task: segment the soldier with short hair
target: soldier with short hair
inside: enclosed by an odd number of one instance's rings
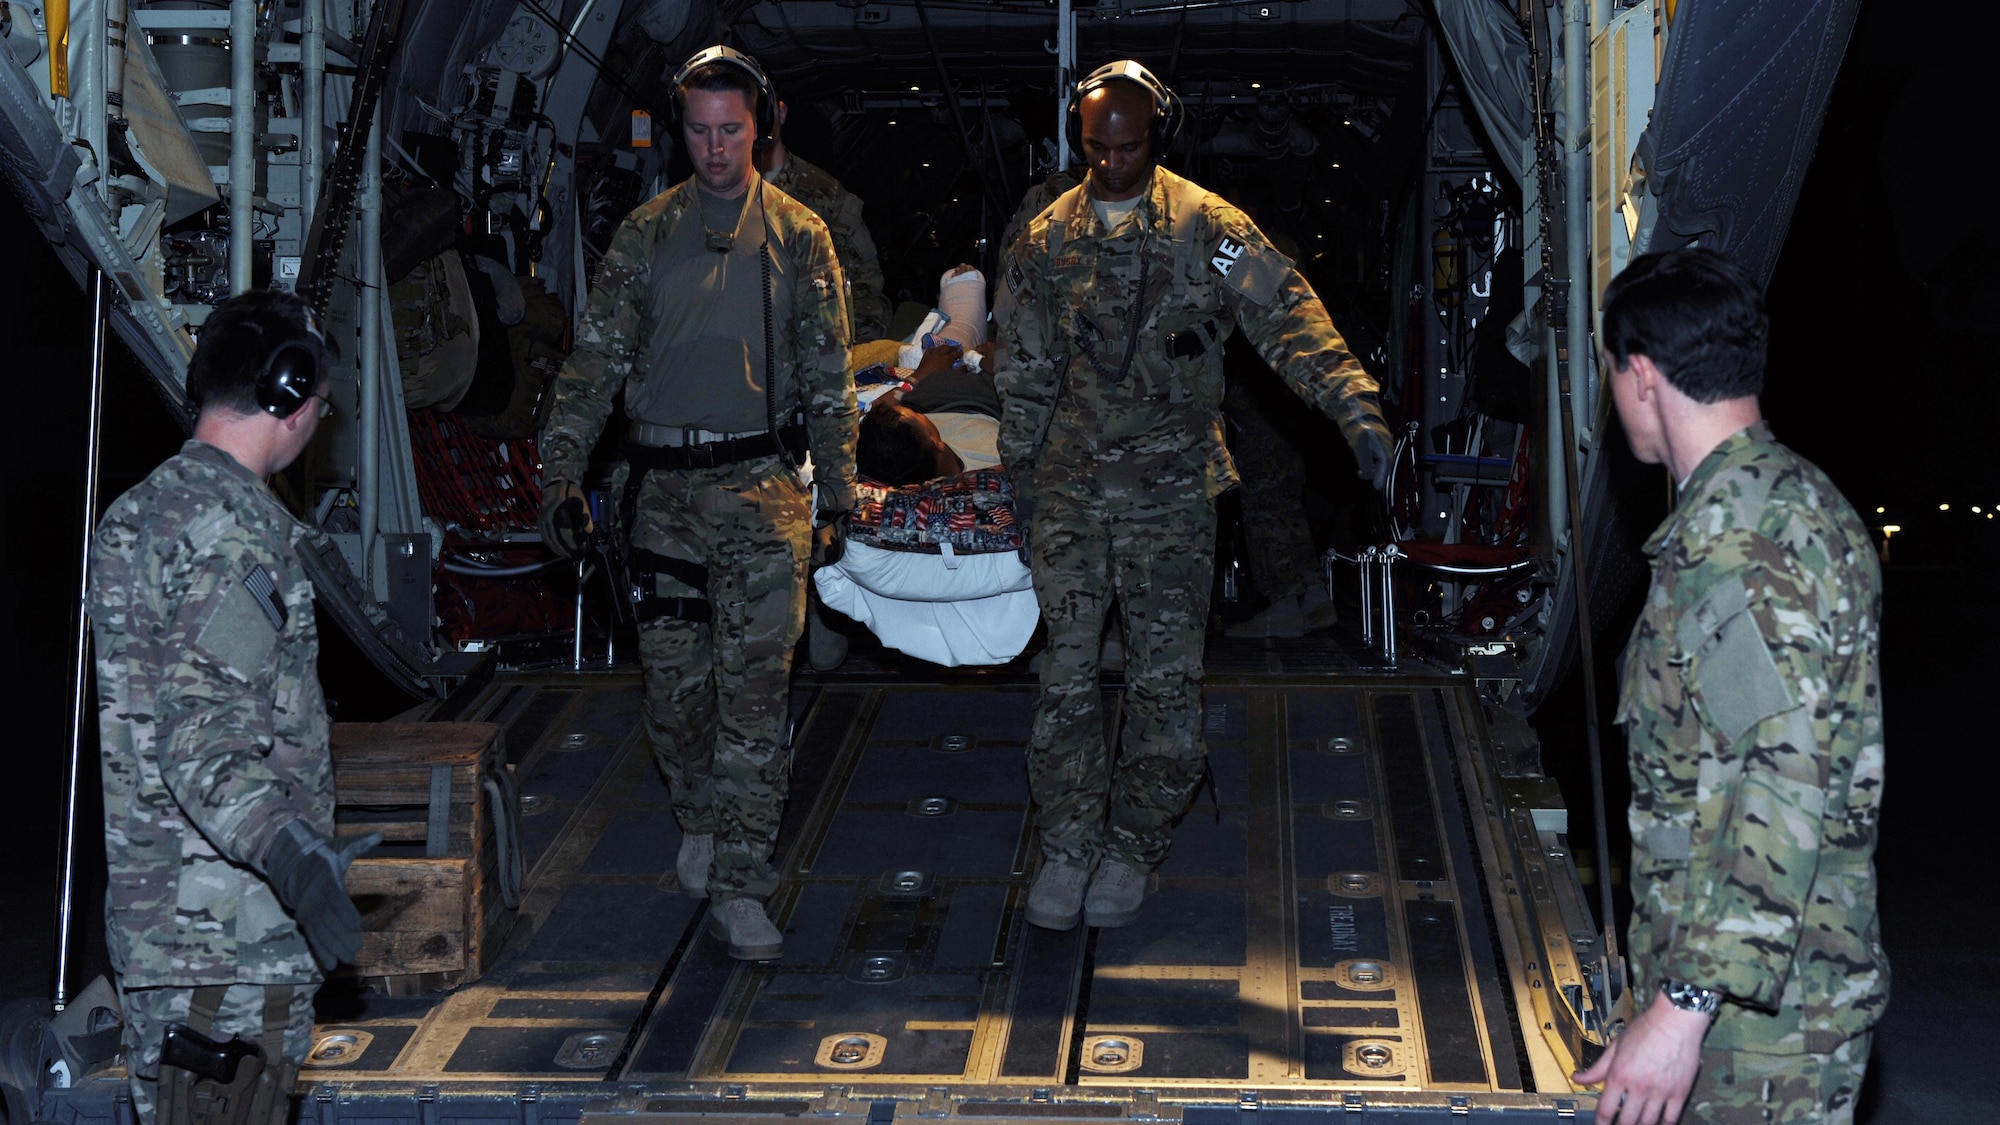
[[[1043,859],[1026,907],[1028,922],[1050,928],[1129,925],[1141,911],[1150,874],[1167,855],[1171,829],[1203,773],[1201,681],[1215,536],[1215,496],[1237,483],[1221,430],[1222,343],[1238,327],[1298,394],[1339,421],[1367,480],[1386,476],[1390,448],[1373,381],[1348,352],[1307,282],[1242,212],[1203,188],[1158,166],[1179,115],[1177,99],[1144,68],[1128,60],[1101,68],[1080,83],[1080,133],[1088,178],[1031,219],[1012,248],[1002,279],[999,379],[1005,402],[998,448],[1022,498],[1031,505],[1031,565],[1049,636],[1028,758]],[[1113,765],[1099,714],[1099,638],[1114,595],[1124,620],[1126,680],[1121,749]]]
[[[1628,729],[1634,911],[1628,948],[1637,1017],[1577,1081],[1604,1084],[1597,1122],[1642,1125],[1688,1117],[1705,1122],[1852,1121],[1874,1028],[1888,1001],[1888,964],[1880,942],[1873,863],[1884,771],[1879,661],[1880,573],[1871,537],[1853,508],[1821,471],[1775,440],[1759,409],[1769,324],[1762,295],[1737,266],[1712,250],[1681,250],[1636,258],[1605,291],[1602,348],[1615,405],[1637,459],[1669,468],[1680,501],[1644,547],[1654,569],[1644,608],[1624,653],[1619,720]]]
[[[588,460],[621,387],[629,423],[624,449],[631,472],[624,494],[646,695],[645,724],[683,836],[675,866],[682,890],[710,898],[709,928],[739,960],[780,957],[783,937],[763,909],[778,880],[771,863],[789,772],[788,699],[792,652],[804,626],[805,581],[816,513],[798,467],[810,450],[821,525],[832,525],[853,507],[856,399],[848,367],[847,318],[841,270],[825,222],[762,179],[752,164],[753,142],[769,127],[773,97],[756,60],[719,45],[697,53],[674,77],[675,97],[695,175],[632,211],[612,239],[542,432],[544,540],[564,555],[581,550],[590,522],[580,488]]]
[[[90,611],[96,652],[107,863],[107,941],[123,1008],[125,1061],[139,1121],[185,1123],[198,1099],[229,1125],[281,1124],[310,1039],[313,998],[326,972],[359,950],[360,918],[342,883],[348,862],[380,839],[376,835],[337,843],[327,715],[319,681],[312,587],[301,562],[305,530],[270,492],[264,479],[296,460],[328,411],[320,334],[303,302],[283,292],[252,292],[219,305],[203,325],[186,380],[187,398],[199,413],[192,440],[107,509],[92,541]],[[233,1084],[162,1057],[172,1024],[177,1047],[233,1040],[257,1058],[239,1063]]]
[[[863,203],[829,172],[791,152],[784,143],[782,131],[788,113],[785,101],[777,101],[773,136],[760,140],[758,166],[768,183],[804,205],[827,224],[847,284],[851,325],[850,341],[856,343],[887,338],[891,312],[877,250],[863,216]]]

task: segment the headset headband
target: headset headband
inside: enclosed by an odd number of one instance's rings
[[[1097,68],[1078,83],[1071,106],[1073,115],[1072,144],[1080,151],[1081,140],[1080,107],[1085,96],[1114,80],[1124,80],[1138,85],[1151,96],[1155,111],[1152,125],[1153,157],[1156,161],[1164,157],[1177,135],[1182,122],[1182,103],[1176,94],[1141,64],[1134,60],[1125,59],[1108,63]]]
[[[775,134],[776,92],[768,77],[753,56],[725,45],[717,44],[701,50],[687,60],[673,75],[671,86],[677,109],[681,107],[683,85],[698,69],[713,63],[721,63],[741,70],[750,76],[757,86],[760,94],[755,116],[759,139],[768,139]]]

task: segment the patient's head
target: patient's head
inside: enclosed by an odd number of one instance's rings
[[[894,394],[878,399],[862,418],[856,449],[857,468],[864,477],[892,486],[919,484],[939,477],[955,475],[963,471],[962,460],[943,440],[933,423],[921,413],[905,407]]]

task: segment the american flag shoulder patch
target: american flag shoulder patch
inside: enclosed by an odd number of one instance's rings
[[[243,585],[254,596],[256,603],[270,621],[275,630],[282,631],[288,620],[288,611],[272,577],[262,565],[258,563],[243,578]]]

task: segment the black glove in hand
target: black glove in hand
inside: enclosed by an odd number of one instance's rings
[[[811,554],[811,565],[817,568],[838,563],[844,555],[850,512],[819,511],[815,516]]]
[[[339,963],[351,961],[360,948],[361,917],[344,886],[344,876],[353,859],[382,842],[380,833],[370,833],[339,844],[295,819],[283,825],[273,839],[265,859],[265,873],[282,904],[291,911],[322,970],[330,971]]]
[[[1378,494],[1386,493],[1394,454],[1394,443],[1385,425],[1376,418],[1368,418],[1348,432],[1346,436],[1355,455],[1358,469],[1357,474],[1361,479],[1368,481]]]
[[[546,483],[539,522],[542,540],[551,550],[564,557],[572,557],[582,550],[592,525],[582,489],[573,482],[558,479]]]

